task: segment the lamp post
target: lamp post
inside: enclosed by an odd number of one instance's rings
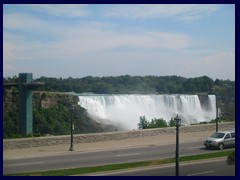
[[[74,105],[72,105],[71,108],[71,141],[69,151],[74,151],[73,144],[73,132],[74,128],[73,121],[72,115],[73,116]]]
[[[218,113],[219,108],[219,104],[216,100],[216,132],[218,132],[218,122],[219,116],[218,118],[219,111]]]
[[[176,164],[175,168],[176,168],[175,170],[176,176],[179,176],[179,128],[181,124],[181,120],[179,116],[178,117],[178,113],[177,115],[174,119],[176,124]]]

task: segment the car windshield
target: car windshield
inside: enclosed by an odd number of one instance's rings
[[[224,137],[224,133],[219,133],[218,132],[214,133],[211,137],[216,138],[223,138]]]

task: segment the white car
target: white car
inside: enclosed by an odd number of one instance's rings
[[[206,147],[208,149],[212,147],[213,147],[217,148],[221,150],[225,148],[226,147],[236,146],[235,145],[235,131],[218,131],[220,132],[216,132],[210,137],[208,137],[205,141],[204,139],[204,144]]]

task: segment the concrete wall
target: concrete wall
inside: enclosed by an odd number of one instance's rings
[[[78,134],[74,135],[74,143],[87,143],[104,141],[113,140],[117,140],[137,138],[149,136],[157,136],[163,134],[169,134],[176,133],[175,127],[170,127],[172,128],[160,128],[156,129],[138,130],[129,131],[113,132],[104,133],[82,134]],[[70,135],[66,135],[62,136],[58,136],[40,137],[31,138],[11,139],[3,140],[3,148],[4,150],[8,149],[25,148],[33,147],[46,146],[64,144],[69,144],[70,140]],[[215,131],[216,125],[214,124],[205,124],[203,125],[181,126],[180,129],[180,133],[194,132],[209,131]],[[235,130],[235,123],[219,123],[219,131],[224,130]]]

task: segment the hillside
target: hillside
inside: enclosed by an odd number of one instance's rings
[[[71,95],[62,93],[50,92],[45,92],[35,91],[33,94],[33,128],[34,136],[57,135],[62,135],[70,133],[70,108],[73,103],[75,107],[73,114],[73,118],[75,129],[75,133],[79,134],[84,133],[115,131],[118,129],[110,125],[104,125],[94,121],[89,118],[86,113],[85,109],[81,108],[78,104],[78,96]],[[4,138],[10,138],[21,137],[19,130],[19,125],[18,102],[18,91],[16,88],[12,88],[9,90],[4,90],[4,97],[3,130],[3,134]]]

